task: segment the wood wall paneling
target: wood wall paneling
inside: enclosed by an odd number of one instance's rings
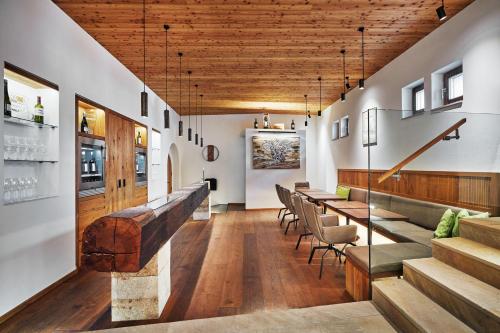
[[[401,171],[399,182],[395,177],[390,178],[379,184],[377,180],[387,170],[371,170],[371,187],[373,191],[386,193],[414,199],[433,202],[481,211],[487,211],[495,216],[500,215],[500,196],[499,192],[500,180],[500,173],[474,172],[432,171],[423,171],[409,170]],[[339,184],[367,189],[369,172],[365,169],[338,169],[338,180]]]

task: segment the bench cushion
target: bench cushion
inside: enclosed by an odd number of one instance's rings
[[[356,201],[360,202],[367,203],[367,201],[368,191],[366,190],[354,188],[351,188],[349,196],[349,200],[352,201]]]
[[[392,221],[380,220],[378,221],[372,220],[372,224],[374,229],[388,233],[392,235],[395,240],[403,242],[414,242],[431,247],[431,241],[433,237],[433,232],[416,225],[409,223],[405,221]]]
[[[396,243],[392,244],[371,245],[371,270],[372,274],[393,272],[401,272],[403,266],[402,261],[408,259],[426,258],[432,256],[432,251],[430,247],[416,243]],[[346,250],[346,257],[362,269],[368,272],[369,252],[369,246],[357,246],[355,247],[348,247]]]

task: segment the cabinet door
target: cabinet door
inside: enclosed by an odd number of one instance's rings
[[[122,138],[121,151],[121,167],[122,183],[125,179],[125,187],[123,185],[120,199],[122,207],[122,209],[132,207],[134,203],[135,174],[135,146],[134,135],[135,133],[133,121],[123,120],[121,134]]]
[[[106,150],[107,155],[106,164],[106,211],[108,214],[122,209],[120,199],[121,187],[118,182],[122,180],[121,167],[121,140],[121,135],[123,124],[123,119],[109,112],[108,114],[106,137]]]

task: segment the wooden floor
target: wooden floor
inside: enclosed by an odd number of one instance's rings
[[[172,239],[172,293],[160,319],[153,321],[111,323],[110,314],[110,280],[109,273],[81,272],[0,326],[0,332],[71,331],[108,328],[133,325],[249,313],[262,310],[297,308],[353,301],[344,289],[344,266],[329,255],[322,279],[318,280],[320,252],[311,265],[307,264],[310,242],[306,240],[296,252],[295,248],[298,232],[292,229],[286,237],[276,221],[277,210],[252,211],[237,211],[229,209],[226,214],[214,214],[210,222],[187,222]]]

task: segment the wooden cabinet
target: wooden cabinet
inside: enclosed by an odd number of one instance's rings
[[[135,187],[135,189],[133,207],[137,206],[142,205],[148,202],[148,189],[147,185],[143,185],[145,186]]]
[[[80,266],[80,254],[82,246],[83,231],[84,231],[86,227],[99,218],[106,215],[106,202],[104,194],[87,197],[79,198],[78,203],[78,220],[77,231],[78,235],[77,242],[77,265]]]
[[[134,123],[117,115],[109,113],[107,123],[107,131],[106,142],[107,148],[106,171],[106,210],[108,214],[132,206],[134,199],[135,175],[134,167],[135,163]]]

